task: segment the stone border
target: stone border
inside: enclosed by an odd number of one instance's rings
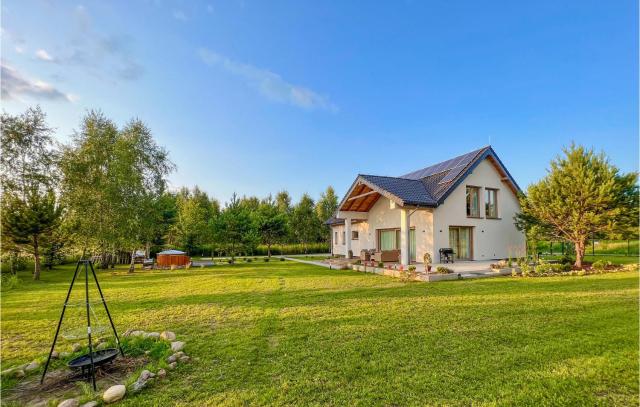
[[[517,268],[507,268],[497,271],[489,271],[485,273],[472,273],[456,272],[448,274],[426,273],[420,271],[413,280],[418,281],[432,282],[458,280],[467,279],[486,278],[512,275],[512,270],[514,270],[518,273],[521,271]],[[354,271],[357,271],[399,278],[403,277],[403,272],[399,270],[369,266],[355,264],[351,266]]]

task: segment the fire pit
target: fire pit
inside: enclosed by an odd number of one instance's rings
[[[89,378],[91,377],[91,358],[88,353],[73,359],[68,362],[68,367],[72,369],[81,369],[82,376]],[[108,348],[100,351],[92,352],[93,360],[93,364],[96,368],[102,365],[110,362],[115,359],[118,354],[118,349],[112,348]]]

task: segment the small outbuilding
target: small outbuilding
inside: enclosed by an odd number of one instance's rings
[[[165,250],[157,254],[156,261],[158,267],[184,266],[185,266],[191,262],[190,258],[185,252],[177,250]]]

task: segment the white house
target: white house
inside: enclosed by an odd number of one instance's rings
[[[487,260],[523,256],[525,252],[525,236],[514,226],[514,215],[519,212],[518,193],[520,189],[493,149],[488,146],[477,150],[399,177],[358,175],[341,202],[335,217],[327,221],[332,230],[332,254],[359,256],[361,250],[391,251],[400,249],[399,260],[404,266],[417,260],[421,263],[425,252],[431,253],[434,262],[439,262],[439,249],[452,248],[455,260]]]

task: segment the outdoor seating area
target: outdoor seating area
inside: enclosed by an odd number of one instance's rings
[[[360,260],[363,261],[388,262],[398,262],[400,258],[400,250],[386,250],[378,251],[374,249],[363,249],[360,253]]]

